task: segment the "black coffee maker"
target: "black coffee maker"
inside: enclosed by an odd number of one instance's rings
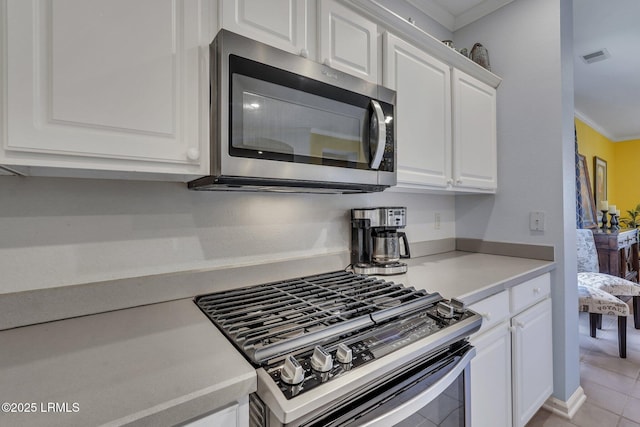
[[[362,274],[375,275],[388,275],[401,274],[407,272],[407,265],[399,260],[411,257],[406,233],[396,231],[406,226],[406,207],[380,207],[378,208],[360,208],[351,210],[351,223],[352,227],[351,244],[351,262],[354,272]]]

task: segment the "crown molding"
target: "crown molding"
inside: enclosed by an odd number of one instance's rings
[[[469,8],[457,15],[451,13],[443,7],[437,1],[431,0],[408,0],[409,3],[417,8],[452,32],[454,32],[463,27],[491,13],[505,5],[512,2],[514,0],[485,0]]]
[[[620,142],[634,140],[640,140],[640,134],[621,136],[616,136],[612,134],[605,129],[583,113],[578,110],[574,110],[575,117],[579,119],[583,122],[602,135],[608,139],[612,142]]]
[[[579,119],[583,122],[589,126],[594,130],[604,136],[611,141],[613,141],[616,139],[609,132],[583,113],[578,110],[574,110],[575,117]]]

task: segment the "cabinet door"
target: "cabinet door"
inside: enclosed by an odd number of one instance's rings
[[[249,411],[248,398],[242,398],[240,401],[210,414],[192,421],[183,424],[183,427],[218,427],[222,426],[227,427],[249,427]]]
[[[475,427],[507,427],[511,426],[512,415],[511,406],[511,351],[509,327],[507,321],[488,331],[477,336],[472,336],[470,343],[476,347],[476,355],[471,362],[471,418]]]
[[[453,151],[454,164],[453,169],[455,188],[465,188],[495,190],[497,186],[496,100],[496,90],[463,72],[453,69]]]
[[[447,187],[451,177],[451,90],[450,67],[417,48],[393,35],[386,32],[385,39],[383,69],[384,85],[397,91],[396,110],[396,123],[398,179],[398,186],[422,186]]]
[[[512,344],[514,423],[514,427],[523,427],[540,408],[553,391],[552,333],[551,316],[551,299],[548,298],[512,318]]]
[[[307,42],[307,0],[219,0],[221,10],[222,26],[229,30],[289,52],[306,56]]]
[[[318,4],[319,60],[332,68],[346,72],[372,82],[378,83],[378,62],[377,25],[344,6],[333,0],[319,0]]]
[[[206,171],[208,154],[208,92],[199,90],[208,79],[201,49],[209,44],[208,1],[187,0],[179,2],[168,0],[93,0],[33,1],[9,0],[6,5],[7,65],[7,140],[0,154],[0,164],[119,171],[152,172],[201,175]]]

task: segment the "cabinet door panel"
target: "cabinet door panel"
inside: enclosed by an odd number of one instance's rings
[[[512,342],[512,356],[514,384],[513,392],[514,406],[514,427],[523,427],[543,404],[553,391],[553,377],[551,307],[551,299],[548,298],[512,318],[513,333]]]
[[[453,135],[454,143],[454,179],[456,187],[465,187],[483,189],[495,189],[497,184],[496,101],[496,90],[472,77],[458,70],[454,70],[453,77],[453,104],[454,112],[453,119],[454,131]]]
[[[384,84],[397,92],[396,130],[398,157],[398,183],[402,183],[446,187],[451,175],[451,125],[450,68],[424,52],[390,34],[385,34]]]
[[[222,23],[223,27],[237,33],[298,55],[303,49],[307,49],[306,29],[307,0],[220,0]]]
[[[117,1],[118,7],[100,0],[66,1],[67,5],[62,6],[60,2],[51,2],[51,13],[47,20],[50,27],[51,43],[47,56],[42,60],[51,61],[49,70],[44,70],[42,78],[50,78],[50,123],[75,124],[99,128],[107,128],[145,133],[154,132],[169,135],[175,132],[176,125],[172,111],[176,101],[172,83],[174,79],[175,58],[172,52],[174,39],[170,31],[173,12],[170,2]],[[138,25],[145,19],[160,24],[144,26]],[[122,18],[113,15],[124,12]],[[44,64],[39,64],[44,68],[49,68]]]
[[[377,25],[333,0],[320,0],[318,5],[320,60],[331,67],[359,77],[378,84],[377,61]]]
[[[28,165],[86,168],[89,163],[78,158],[121,159],[144,162],[145,166],[128,168],[141,171],[154,162],[161,163],[155,171],[173,171],[199,173],[201,164],[199,159],[205,132],[200,128],[203,96],[199,89],[203,75],[199,69],[201,45],[207,45],[206,2],[158,0],[117,0],[105,2],[98,0],[62,0],[58,1],[9,1],[7,6],[8,68],[7,84],[8,126],[7,156],[23,157]],[[62,157],[26,156],[20,153],[38,153]],[[128,169],[102,163],[104,169]]]
[[[475,346],[477,353],[471,363],[471,417],[475,426],[484,427],[509,427],[511,423],[511,352],[510,335],[507,321],[493,329],[482,334],[472,336],[471,344]]]
[[[249,410],[248,395],[239,399],[237,403],[234,403],[222,409],[217,410],[214,412],[195,420],[181,424],[184,427],[216,427],[220,426],[229,427],[249,427]]]

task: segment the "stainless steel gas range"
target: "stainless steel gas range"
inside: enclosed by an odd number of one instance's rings
[[[429,293],[389,281],[344,271],[328,273],[203,295],[195,298],[197,305],[257,369],[258,391],[250,397],[250,425],[263,426],[404,425],[469,426],[469,363],[475,352],[465,339],[480,328],[482,316],[463,308],[461,304],[443,299],[438,293]]]

